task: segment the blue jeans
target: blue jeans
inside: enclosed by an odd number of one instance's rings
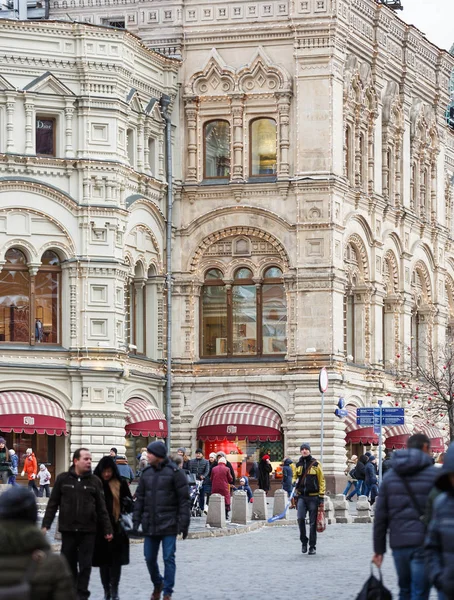
[[[151,579],[155,587],[160,586],[162,582],[164,595],[172,595],[175,583],[176,565],[175,559],[176,545],[176,535],[169,535],[165,536],[145,536],[144,547],[144,556]],[[159,549],[162,541],[163,558],[164,562],[164,577],[161,576],[157,560]]]
[[[348,481],[346,487],[343,492],[343,495],[346,496],[347,496],[350,490],[350,489],[354,484],[354,482],[350,481]]]
[[[393,557],[398,577],[398,581],[400,590],[399,596],[399,600],[428,600],[431,586],[425,564],[424,551],[423,547],[405,547],[401,548],[393,549]]]
[[[354,483],[354,487],[350,494],[348,494],[347,498],[351,499],[355,494],[359,497],[361,493],[361,481],[357,481],[355,482]]]
[[[364,480],[362,487],[362,495],[369,497],[370,491],[370,486],[365,483],[365,481]]]
[[[319,501],[319,497],[299,496],[297,506],[297,518],[300,531],[300,540],[303,545],[307,546],[308,540],[309,542],[309,548],[315,548],[317,539],[317,530],[316,525]],[[309,541],[306,533],[306,525],[305,521],[307,512],[309,514]]]

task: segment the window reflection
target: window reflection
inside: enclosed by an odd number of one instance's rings
[[[255,119],[251,124],[251,176],[276,175],[277,155],[276,123],[273,119],[267,118]]]
[[[209,269],[205,274],[205,283],[202,290],[201,301],[201,352],[204,357],[226,356],[248,356],[285,354],[287,350],[287,338],[286,334],[287,318],[286,298],[281,269],[277,267],[270,267],[265,270],[263,280],[257,283],[253,278],[253,273],[248,267],[241,267],[234,274],[233,286],[225,285],[221,271],[217,269]]]
[[[219,120],[210,122],[205,125],[205,178],[227,178],[230,174],[230,124],[226,121]]]
[[[0,342],[37,343],[59,343],[60,331],[60,278],[61,274],[60,261],[56,253],[49,251],[45,252],[42,257],[42,265],[34,278],[33,285],[25,256],[21,250],[15,248],[8,250],[5,256],[6,262],[0,274]]]

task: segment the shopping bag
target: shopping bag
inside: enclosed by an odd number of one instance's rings
[[[364,585],[362,589],[356,599],[357,600],[392,600],[392,595],[390,591],[384,586],[382,576],[381,569],[378,569],[379,575],[379,580],[373,575],[372,566],[370,576]]]
[[[317,518],[317,522],[316,524],[318,533],[324,532],[326,528],[326,520],[325,516],[324,505],[320,505],[318,508]]]

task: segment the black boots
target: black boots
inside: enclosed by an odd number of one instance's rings
[[[115,586],[111,585],[111,600],[119,600],[119,593],[118,586],[114,587]]]
[[[104,600],[112,600],[111,591],[110,593],[110,588],[104,588]]]

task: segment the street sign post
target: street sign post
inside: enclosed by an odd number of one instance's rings
[[[363,427],[373,427],[374,433],[379,436],[379,483],[382,479],[382,458],[383,426],[388,426],[405,425],[405,412],[404,408],[390,408],[382,406],[383,400],[378,401],[379,406],[375,407],[357,408],[357,424]]]
[[[348,416],[348,412],[346,409],[342,409],[338,408],[335,411],[335,415],[340,418],[344,418]]]
[[[320,443],[321,447],[320,452],[320,461],[323,466],[323,454],[324,432],[324,394],[328,388],[328,373],[325,367],[320,370],[319,377],[319,390],[321,394],[321,438]]]

